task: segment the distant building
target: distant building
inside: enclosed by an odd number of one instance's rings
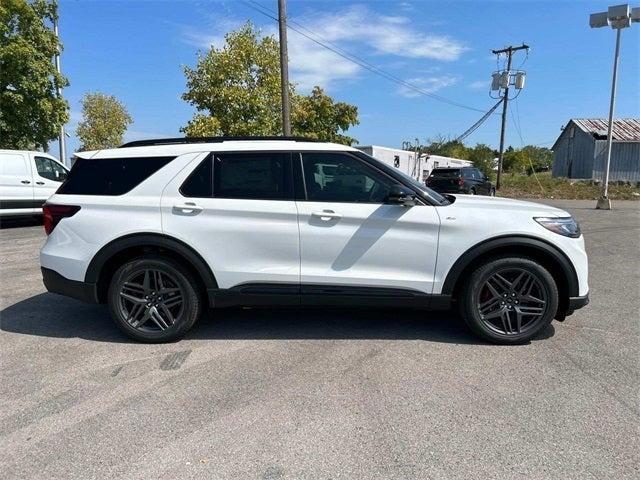
[[[356,146],[356,148],[381,161],[400,170],[406,174],[419,181],[424,182],[432,170],[436,168],[467,166],[472,165],[472,162],[454,158],[435,155],[422,154],[416,159],[416,152],[373,145],[372,145],[370,146]]]
[[[608,119],[570,119],[560,135],[552,147],[554,154],[554,160],[552,172],[554,177],[565,177],[579,179],[603,180],[607,151],[607,135]],[[613,120],[613,139],[610,169],[610,181],[619,181],[640,182],[640,119],[635,118]]]

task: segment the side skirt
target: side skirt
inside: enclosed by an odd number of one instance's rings
[[[376,307],[417,308],[435,310],[448,310],[451,305],[451,295],[431,295],[412,290],[391,288],[334,285],[260,284],[245,284],[228,289],[209,289],[208,294],[210,307],[218,308],[244,306],[249,307],[272,306],[325,306],[348,307]]]

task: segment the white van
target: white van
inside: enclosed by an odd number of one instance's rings
[[[42,214],[42,205],[58,188],[67,177],[68,169],[52,156],[42,152],[32,151],[0,150],[0,216]]]

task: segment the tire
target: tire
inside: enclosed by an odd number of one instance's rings
[[[496,191],[495,188],[492,187],[490,190],[489,195],[493,197],[497,196],[496,195]]]
[[[463,318],[472,331],[482,338],[496,344],[520,344],[528,342],[551,323],[557,311],[559,298],[557,286],[551,274],[541,265],[527,258],[515,257],[492,259],[472,272],[462,291],[460,299],[460,307]]]
[[[118,327],[128,336],[138,341],[148,343],[163,343],[176,340],[184,336],[202,314],[202,298],[196,286],[196,280],[188,270],[173,260],[165,257],[148,255],[131,260],[119,267],[112,277],[108,291],[108,306],[111,317]]]
[[[476,190],[473,188],[472,187],[469,191],[469,194],[472,195],[476,195]]]

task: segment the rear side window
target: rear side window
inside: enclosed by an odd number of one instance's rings
[[[135,157],[133,158],[86,159],[78,158],[69,173],[67,179],[61,186],[56,193],[61,194],[88,195],[100,195],[115,196],[127,193],[161,168],[171,161],[175,157]]]
[[[239,153],[215,155],[213,162],[214,169],[213,176],[214,189],[212,194],[217,198],[250,199],[283,200],[291,197],[289,158],[291,154],[275,152],[273,153]]]

